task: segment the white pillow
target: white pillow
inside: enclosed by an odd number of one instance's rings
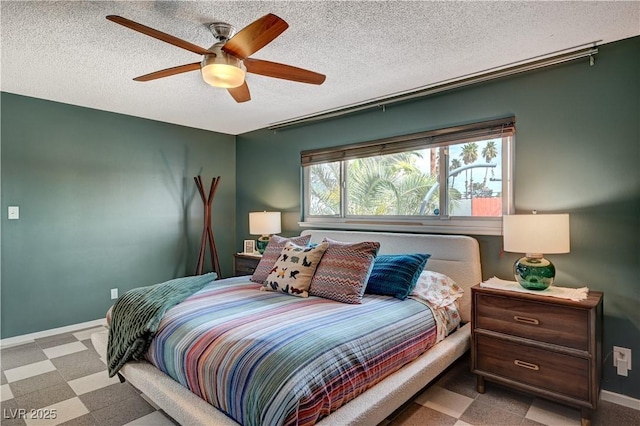
[[[464,290],[456,284],[454,280],[443,274],[431,271],[425,270],[421,274],[415,287],[410,296],[421,300],[431,308],[437,324],[437,343],[442,340],[459,326],[461,319],[457,304],[457,300],[463,296]]]
[[[425,270],[420,275],[414,289],[410,295],[420,298],[427,301],[433,306],[438,308],[447,306],[453,303],[458,299],[463,296],[464,290],[456,284],[454,280],[447,276],[437,272]]]

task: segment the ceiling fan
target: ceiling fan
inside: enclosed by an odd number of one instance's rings
[[[136,77],[135,81],[149,81],[191,71],[200,70],[204,81],[213,86],[227,89],[236,102],[245,102],[251,99],[250,94],[245,78],[245,72],[292,81],[319,85],[325,81],[326,76],[312,71],[280,63],[251,58],[249,56],[268,44],[288,28],[288,24],[284,20],[273,14],[267,14],[235,33],[235,27],[223,22],[214,22],[208,26],[217,41],[208,50],[171,35],[116,15],[106,16],[108,20],[157,39],[203,56],[202,61],[173,67]]]

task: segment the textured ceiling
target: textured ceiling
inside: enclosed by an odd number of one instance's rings
[[[271,124],[354,104],[593,42],[606,43],[640,34],[640,2],[452,2],[333,2],[317,1],[213,2],[155,1],[142,2],[58,1],[1,1],[1,87],[3,91],[230,134],[237,134],[266,127]],[[251,57],[290,64],[326,74],[326,82],[320,87],[248,74],[247,80],[253,100],[238,105],[225,90],[208,86],[197,71],[144,83],[134,82],[132,78],[150,72],[200,60],[200,56],[141,34],[106,20],[105,15],[120,15],[208,49],[214,41],[205,23],[225,20],[240,29],[267,13],[274,13],[289,23],[289,29]]]

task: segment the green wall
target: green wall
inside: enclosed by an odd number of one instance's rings
[[[1,335],[5,338],[102,318],[111,304],[110,289],[117,287],[121,294],[132,288],[194,273],[203,225],[203,206],[192,177],[201,174],[208,190],[212,176],[222,176],[213,204],[213,227],[223,275],[230,276],[235,239],[235,210],[235,137],[138,118],[3,93],[1,97],[2,175],[2,256]],[[20,206],[20,220],[7,220],[7,206]]]
[[[300,216],[300,151],[364,141],[495,118],[515,114],[517,122],[515,173],[516,211],[567,212],[571,214],[571,254],[550,256],[558,268],[557,284],[567,286],[585,286],[605,292],[604,356],[608,355],[614,345],[631,348],[636,358],[640,355],[640,95],[640,36],[600,47],[593,68],[586,59],[430,97],[408,103],[387,106],[385,111],[377,109],[311,124],[277,131],[260,130],[237,137],[237,171],[244,171],[237,176],[237,228],[236,249],[240,251],[242,239],[249,238],[247,219],[249,211],[271,209],[283,211],[283,235],[297,234],[300,230],[297,223]],[[501,237],[479,237],[484,277],[497,276],[510,279],[512,265],[519,254],[501,254]],[[627,378],[615,375],[610,354],[604,362],[604,389],[640,398],[640,368],[633,368]]]

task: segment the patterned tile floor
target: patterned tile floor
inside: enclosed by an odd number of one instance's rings
[[[174,426],[173,422],[128,383],[121,384],[117,378],[108,378],[105,365],[91,344],[90,335],[106,328],[100,327],[72,333],[67,333],[40,339],[20,345],[1,349],[1,425],[53,425],[62,424],[71,426],[92,425],[145,425]],[[56,417],[48,419],[28,418],[31,413],[41,417]]]
[[[117,378],[109,379],[106,373],[106,366],[95,351],[90,340],[91,333],[104,329],[100,327],[72,333],[67,333],[40,339],[20,345],[1,349],[1,425],[64,425],[75,426],[86,425],[173,426],[174,422],[129,384],[120,384]],[[469,357],[464,357],[445,374],[396,414],[382,424],[390,426],[435,425],[479,426],[484,425],[580,425],[579,410],[562,406],[487,383],[487,393],[480,395],[475,390],[475,378],[469,371]],[[640,411],[602,401],[593,419],[593,426],[610,425],[615,426],[640,425]],[[29,412],[41,416],[55,414],[55,419],[28,418]]]
[[[509,426],[516,425],[531,426],[538,425],[561,426],[580,426],[580,410],[538,398],[487,382],[485,394],[480,394],[475,390],[476,378],[469,370],[470,361],[467,353],[432,385],[427,388],[400,412],[390,419],[389,426],[418,426],[426,425],[449,426],[493,426],[502,425]],[[592,416],[592,426],[640,426],[640,411],[601,400],[596,411]]]

